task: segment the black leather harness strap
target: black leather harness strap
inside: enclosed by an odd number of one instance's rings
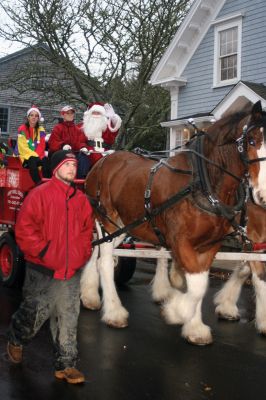
[[[152,218],[158,215],[168,208],[169,208],[185,197],[189,195],[192,191],[193,189],[193,185],[188,185],[176,194],[170,198],[158,207],[154,208],[150,211],[150,218]],[[115,238],[119,236],[124,233],[128,233],[133,229],[144,223],[149,221],[146,214],[142,216],[142,217],[135,221],[119,229],[106,237],[92,242],[93,245],[98,245],[103,243],[107,241],[111,241]],[[99,209],[96,206],[97,210]]]

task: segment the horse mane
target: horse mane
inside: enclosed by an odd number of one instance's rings
[[[207,129],[207,132],[211,141],[215,143],[215,145],[221,146],[227,142],[233,141],[236,137],[238,125],[239,125],[240,121],[250,114],[246,112],[238,112],[233,114],[226,116],[217,121]]]

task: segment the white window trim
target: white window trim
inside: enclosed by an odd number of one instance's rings
[[[232,21],[225,21],[227,22],[217,24],[214,29],[214,59],[213,80],[213,88],[225,86],[235,84],[241,79],[241,56],[242,34],[242,16]],[[219,68],[220,68],[219,57],[219,33],[224,30],[233,28],[237,27],[238,31],[238,35],[237,58],[237,74],[236,78],[228,80],[220,81],[219,77],[220,73]]]

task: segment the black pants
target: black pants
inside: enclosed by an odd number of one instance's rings
[[[28,160],[24,161],[23,165],[25,168],[29,168],[30,175],[34,183],[38,184],[41,180],[41,178],[38,167],[42,167],[42,171],[43,177],[48,178],[52,177],[51,176],[50,164],[49,159],[45,156],[42,160],[41,158],[32,156]]]
[[[79,296],[80,290],[80,272],[77,272],[70,280],[58,280],[37,270],[32,269],[29,262],[26,267],[26,276],[23,289],[23,300],[19,308],[12,317],[10,328],[8,334],[8,340],[15,345],[24,345],[35,336],[46,320],[50,319],[50,328],[54,345],[55,361],[55,370],[61,370],[70,367],[75,367],[77,359],[77,327],[80,308],[80,300]]]

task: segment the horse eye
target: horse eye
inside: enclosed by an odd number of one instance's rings
[[[252,138],[251,137],[248,141],[250,145],[255,146],[255,140]]]

